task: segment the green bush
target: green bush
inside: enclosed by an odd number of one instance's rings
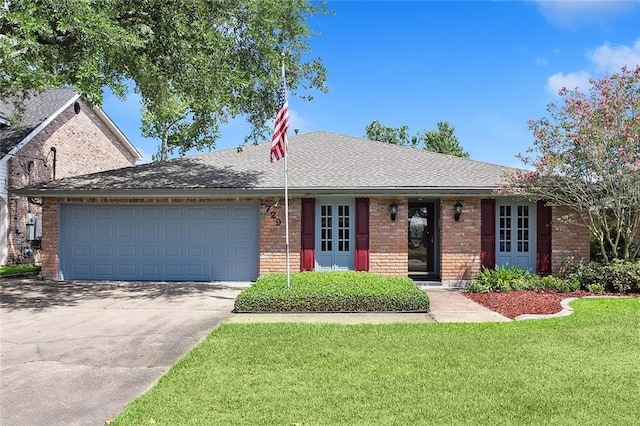
[[[238,313],[259,312],[359,312],[382,311],[429,311],[429,299],[425,292],[419,289],[411,279],[404,277],[390,277],[362,272],[344,271],[346,272],[305,272],[291,274],[290,288],[286,288],[286,274],[271,274],[261,277],[250,287],[238,295],[235,301],[234,312]]]
[[[499,266],[494,269],[484,269],[476,275],[471,284],[466,289],[471,292],[490,292],[488,291],[504,292],[512,290],[525,288],[529,280],[535,276],[528,270],[522,267],[504,266]]]
[[[577,262],[573,262],[563,265],[563,270],[561,274],[564,278],[578,281],[582,289],[588,290],[590,285],[597,284],[602,286],[604,290],[614,292],[640,292],[640,262],[636,262],[615,260],[608,264],[604,264],[597,262],[581,263]]]
[[[40,272],[41,267],[34,265],[21,264],[19,265],[8,265],[0,267],[0,276],[16,275],[23,274],[28,274],[32,273],[34,274]]]
[[[502,292],[523,290],[523,289],[536,291],[545,290],[553,290],[565,293],[578,290],[580,287],[580,282],[574,278],[563,279],[552,276],[539,277],[528,270],[520,267],[500,266],[495,269],[486,269],[477,274],[473,281],[465,290],[472,292],[487,293],[491,291]]]
[[[590,293],[600,294],[604,292],[604,288],[601,284],[595,283],[591,284],[588,284],[586,287],[587,291],[592,292]]]

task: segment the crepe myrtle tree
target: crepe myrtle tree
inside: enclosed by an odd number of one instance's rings
[[[71,87],[93,104],[102,104],[103,88],[109,88],[118,96],[125,97],[131,86],[142,98],[146,134],[162,139],[160,157],[177,148],[181,153],[192,148],[213,147],[221,124],[234,117],[244,117],[252,126],[246,140],[259,141],[268,134],[267,121],[275,115],[282,56],[283,51],[287,74],[287,84],[292,94],[304,99],[311,99],[310,89],[325,91],[326,71],[319,58],[309,57],[309,40],[314,34],[308,22],[313,15],[329,14],[323,1],[301,0],[171,0],[160,1],[139,0],[0,0],[0,99],[19,99],[31,93],[54,87]]]
[[[562,105],[550,104],[548,110],[550,117],[530,121],[529,126],[535,137],[533,147],[519,158],[527,165],[535,167],[533,171],[519,170],[511,175],[502,192],[521,194],[534,199],[546,200],[548,205],[568,207],[572,213],[561,219],[586,225],[599,248],[606,264],[613,259],[633,260],[639,258],[640,248],[640,65],[634,69],[624,68],[619,72],[597,79],[592,79],[589,91],[562,89],[559,93],[563,100]]]

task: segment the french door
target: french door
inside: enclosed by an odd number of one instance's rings
[[[520,266],[535,271],[535,238],[536,234],[535,225],[535,205],[527,202],[509,202],[503,201],[496,204],[496,223],[497,227],[496,244],[496,265],[501,266]]]
[[[316,206],[316,270],[354,270],[354,205],[352,201],[339,200],[341,201],[319,200]]]

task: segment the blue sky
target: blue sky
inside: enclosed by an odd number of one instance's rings
[[[515,155],[525,151],[534,142],[526,120],[546,116],[547,103],[560,101],[557,92],[562,86],[588,88],[588,79],[618,71],[622,65],[634,66],[640,63],[640,1],[563,1],[329,1],[329,7],[335,15],[314,17],[310,26],[321,34],[311,39],[311,55],[321,57],[328,71],[328,95],[313,91],[314,99],[309,102],[290,96],[290,134],[297,128],[302,133],[319,130],[359,137],[365,136],[365,126],[375,119],[389,126],[408,125],[411,133],[435,128],[438,121],[445,120],[453,125],[462,146],[476,160],[511,166],[521,166]],[[148,161],[157,150],[158,140],[141,138],[140,129],[139,100],[132,92],[124,103],[109,94],[102,107]],[[241,144],[249,129],[241,118],[223,128],[215,149],[234,148]]]

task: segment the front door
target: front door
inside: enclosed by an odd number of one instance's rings
[[[354,270],[354,221],[353,217],[354,207],[353,202],[344,200],[338,201],[334,201],[318,200],[316,215],[318,219],[317,223],[316,246],[316,270],[328,271],[329,270]]]
[[[434,249],[435,245],[434,224],[434,212],[435,208],[433,203],[422,203],[420,204],[409,204],[408,215],[408,267],[409,275],[416,279],[427,279],[435,275],[434,266]]]
[[[496,244],[496,266],[520,266],[535,271],[535,237],[536,233],[535,228],[535,205],[527,202],[516,202],[500,201],[497,203],[496,214],[497,233]]]

